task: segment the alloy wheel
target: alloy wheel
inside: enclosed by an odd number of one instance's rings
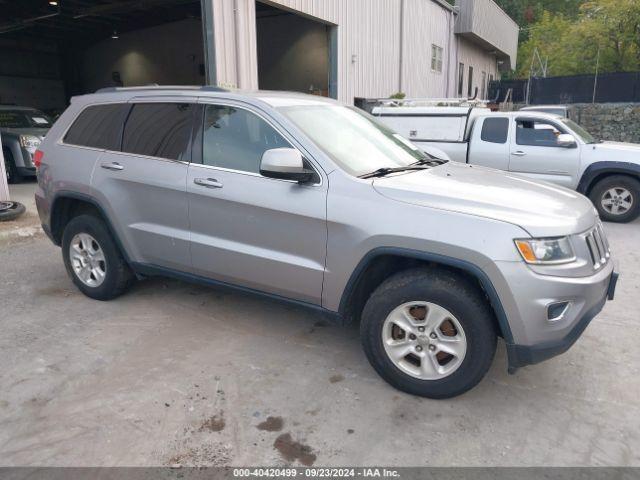
[[[632,193],[624,187],[614,187],[607,190],[602,194],[601,203],[604,210],[613,215],[622,215],[628,212],[633,206],[634,199]]]
[[[387,316],[382,329],[382,341],[387,355],[397,368],[411,376],[423,380],[438,380],[449,376],[459,368],[465,357],[467,349],[467,340],[461,324],[451,312],[442,306],[429,302],[418,301],[406,303],[397,307]]]
[[[100,286],[104,281],[106,274],[106,262],[103,250],[95,239],[90,235],[86,233],[78,233],[72,238],[69,248],[69,256],[73,270],[78,279],[87,286],[95,288]]]

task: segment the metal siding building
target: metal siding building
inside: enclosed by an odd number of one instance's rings
[[[273,7],[327,25],[330,58],[328,94],[348,103],[353,103],[355,97],[386,97],[400,90],[411,97],[444,97],[457,95],[458,64],[475,65],[477,83],[482,71],[498,77],[497,60],[501,59],[505,66],[514,68],[517,48],[518,26],[491,0],[459,0],[455,9],[441,0],[271,0],[259,2],[258,6]],[[257,8],[255,0],[204,0],[205,26],[210,84],[254,90],[259,88]],[[431,69],[432,44],[442,48],[442,72]]]

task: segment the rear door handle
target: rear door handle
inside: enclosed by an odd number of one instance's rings
[[[209,178],[195,178],[193,182],[197,185],[202,186],[209,188],[222,188],[223,184],[219,182],[215,179]]]
[[[525,152],[521,151],[516,151],[511,153],[513,154],[511,155],[518,156],[525,156],[526,154]]]
[[[116,162],[111,162],[113,163],[105,163],[101,164],[101,168],[114,171],[120,171],[124,170],[124,166]]]

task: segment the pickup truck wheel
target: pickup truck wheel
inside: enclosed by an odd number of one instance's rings
[[[601,218],[606,221],[621,223],[625,223],[635,220],[640,214],[640,182],[631,177],[622,175],[614,175],[605,178],[597,183],[593,188],[590,194],[590,198],[598,211]]]
[[[386,280],[376,289],[367,302],[363,311],[360,331],[363,347],[369,361],[376,371],[391,385],[407,393],[435,399],[449,398],[462,394],[475,386],[484,376],[490,367],[495,353],[497,337],[491,312],[485,299],[474,285],[464,278],[448,271],[436,271],[428,269],[416,269],[399,273]]]
[[[83,293],[91,298],[99,300],[110,300],[124,293],[133,281],[133,275],[105,225],[101,220],[91,215],[81,215],[72,219],[63,231],[62,250],[65,266],[74,283]]]

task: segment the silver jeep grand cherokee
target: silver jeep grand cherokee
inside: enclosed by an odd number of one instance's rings
[[[498,335],[506,342],[510,372],[567,351],[614,292],[617,277],[601,224],[589,200],[573,191],[480,167],[440,161],[422,154],[416,147],[363,112],[326,99],[297,94],[262,92],[239,94],[212,88],[148,88],[111,89],[77,98],[51,129],[38,152],[39,182],[36,198],[43,227],[55,244],[60,245],[67,271],[79,289],[92,298],[106,301],[123,293],[135,278],[160,275],[235,288],[310,307],[343,322],[360,321],[362,343],[370,363],[385,380],[402,391],[433,398],[445,398],[461,394],[479,383],[492,363]]]

